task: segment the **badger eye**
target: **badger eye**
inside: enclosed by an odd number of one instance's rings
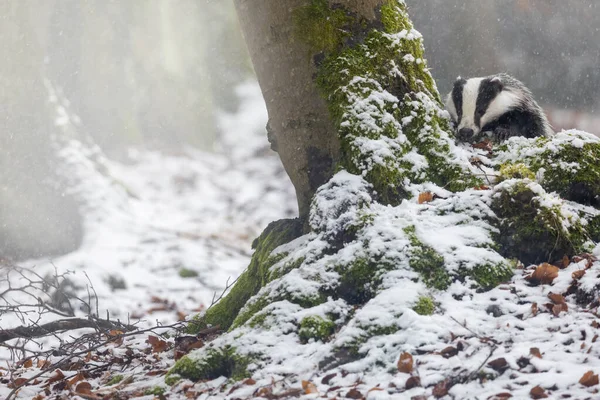
[[[477,110],[476,110],[475,114],[480,117],[484,115],[485,111],[484,113],[484,110],[479,109]]]

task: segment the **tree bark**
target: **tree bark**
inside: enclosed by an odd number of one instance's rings
[[[246,42],[266,104],[269,116],[268,133],[273,150],[278,152],[285,169],[295,188],[301,218],[307,217],[311,200],[317,188],[330,179],[341,151],[337,132],[331,121],[326,104],[319,94],[314,79],[317,69],[314,61],[320,58],[306,43],[295,35],[292,11],[308,4],[312,0],[235,0],[236,8]],[[382,4],[384,0],[328,0],[329,5],[343,5],[347,10],[370,20],[374,19],[376,6]]]

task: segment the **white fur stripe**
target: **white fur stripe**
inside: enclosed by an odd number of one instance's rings
[[[480,86],[484,78],[472,78],[467,81],[463,88],[462,97],[463,104],[462,105],[462,118],[457,129],[468,128],[473,129],[474,133],[479,133],[479,128],[475,125],[474,120],[475,109]]]
[[[519,105],[520,101],[520,96],[516,93],[505,89],[497,96],[494,99],[490,104],[486,112],[481,119],[480,124],[482,128],[488,123],[493,121],[510,110],[514,108]]]

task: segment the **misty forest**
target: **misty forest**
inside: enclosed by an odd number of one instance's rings
[[[600,4],[593,0],[44,0],[1,0],[0,9],[0,183],[0,398],[9,400],[241,399],[592,399],[600,397],[600,101]]]

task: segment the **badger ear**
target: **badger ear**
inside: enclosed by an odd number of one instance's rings
[[[460,76],[458,76],[455,81],[454,84],[455,88],[457,86],[464,86],[466,83],[468,81]]]
[[[504,87],[504,85],[500,77],[496,76],[491,79],[490,80],[490,85],[498,92],[502,91]]]

